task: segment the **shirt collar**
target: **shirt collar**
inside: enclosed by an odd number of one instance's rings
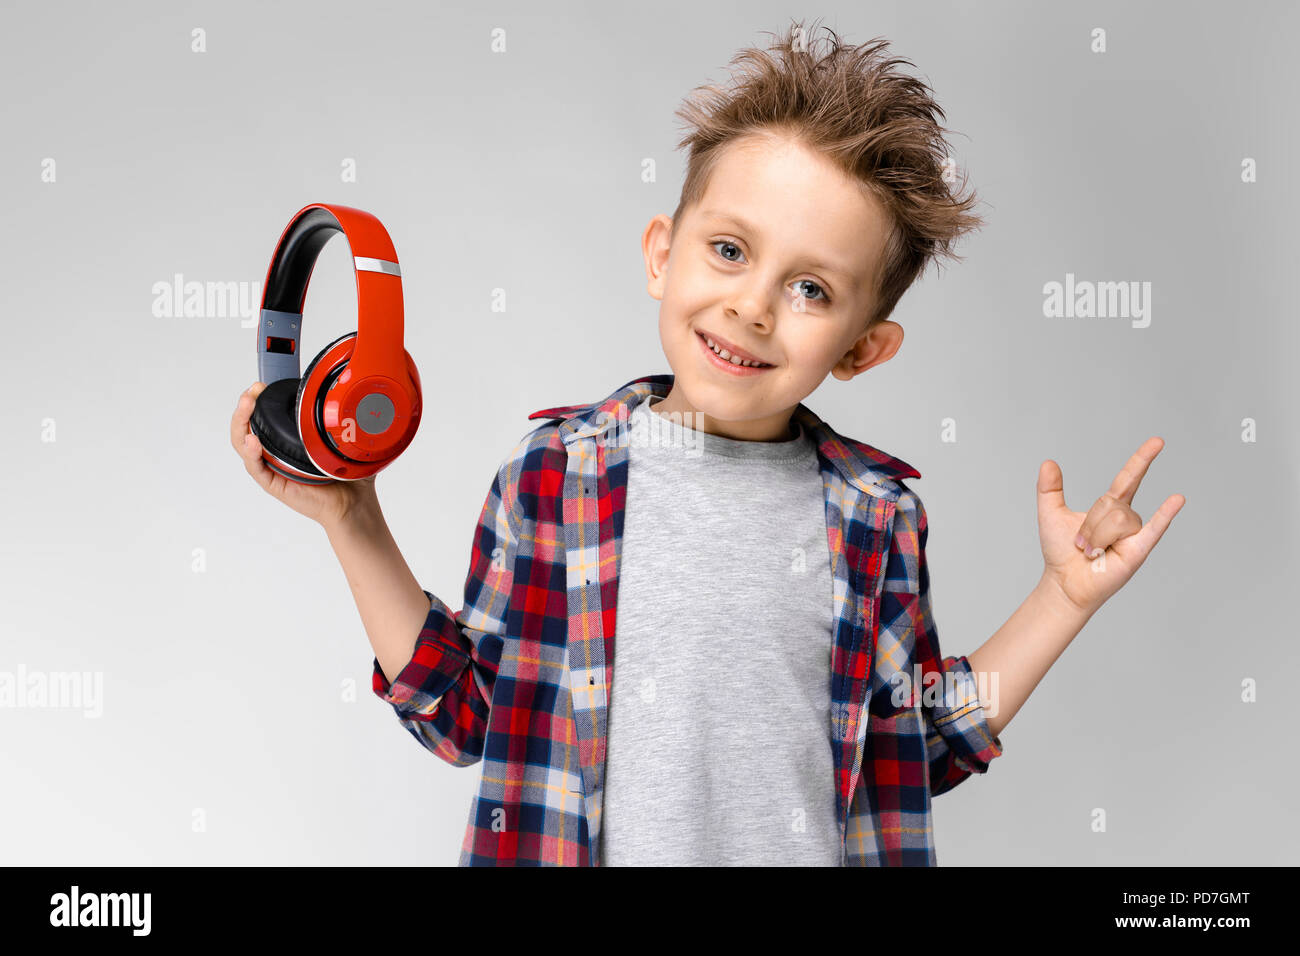
[[[867,444],[842,436],[801,402],[792,415],[816,444],[820,457],[839,471],[846,480],[868,494],[892,498],[898,494],[892,482],[905,478],[922,476],[911,465]],[[529,418],[555,417],[564,419],[558,429],[562,440],[567,445],[574,440],[598,435],[622,420],[626,422],[633,408],[652,397],[667,397],[675,377],[671,374],[645,376],[628,382],[601,401],[587,405],[554,407],[534,412]]]

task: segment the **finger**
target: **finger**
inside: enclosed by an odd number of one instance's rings
[[[249,433],[249,422],[257,397],[265,388],[267,384],[258,382],[241,394],[231,420],[231,442],[233,447],[242,454],[244,436]]]
[[[1092,531],[1091,535],[1086,537],[1085,546],[1085,556],[1090,559],[1095,558],[1116,542],[1139,531],[1143,526],[1140,516],[1125,505],[1117,504],[1113,509],[1109,510]]]
[[[243,460],[247,471],[263,489],[269,490],[275,476],[262,457],[262,446],[260,441],[248,425],[257,397],[265,388],[267,384],[258,382],[242,393],[232,418],[231,431],[232,444]]]
[[[1153,436],[1143,443],[1130,458],[1111,483],[1108,494],[1126,504],[1131,504],[1134,496],[1151,463],[1163,448],[1164,443],[1162,438]]]
[[[1053,460],[1048,459],[1041,464],[1037,482],[1037,506],[1040,526],[1045,525],[1045,520],[1051,512],[1066,509],[1063,487],[1063,476],[1059,465]]]
[[[1129,529],[1124,533],[1133,533],[1132,518],[1112,519],[1111,514],[1123,514],[1126,509],[1130,509],[1133,497],[1151,462],[1163,447],[1163,439],[1154,437],[1147,440],[1128,461],[1113,481],[1108,491],[1097,500],[1087,514],[1075,538],[1075,544],[1088,557],[1109,546],[1114,539],[1102,542],[1097,535],[1104,521],[1119,520],[1123,523],[1114,527]],[[1140,518],[1137,527],[1141,526]]]
[[[1186,500],[1183,495],[1171,495],[1160,507],[1148,522],[1136,533],[1128,537],[1122,544],[1121,553],[1136,566],[1141,564],[1161,538],[1169,526],[1174,516],[1180,511]]]
[[[250,433],[242,444],[241,453],[247,471],[261,487],[269,491],[277,476],[268,466],[262,456],[262,445],[256,436]]]
[[[1076,547],[1082,549],[1086,555],[1091,553],[1094,547],[1094,541],[1101,525],[1115,509],[1128,507],[1108,494],[1102,496],[1091,506],[1079,528],[1074,541]]]

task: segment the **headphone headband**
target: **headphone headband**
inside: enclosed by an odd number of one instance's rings
[[[405,368],[402,344],[404,328],[400,268],[391,239],[380,221],[366,211],[335,204],[309,204],[297,213],[283,231],[271,260],[264,285],[257,346],[259,380],[268,384],[286,378],[299,378],[301,371],[299,356],[303,306],[312,271],[322,248],[335,233],[342,233],[350,246],[357,285],[358,315],[356,351],[351,361],[362,368]]]

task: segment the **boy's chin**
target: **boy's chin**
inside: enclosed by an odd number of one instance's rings
[[[688,407],[717,421],[743,422],[765,417],[798,402],[798,397],[785,402],[766,389],[755,389],[756,381],[741,379],[734,383],[723,380],[716,376],[692,371],[685,376],[674,373],[673,406]]]

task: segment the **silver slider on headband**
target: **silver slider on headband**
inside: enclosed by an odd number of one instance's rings
[[[363,257],[354,257],[356,270],[382,273],[401,277],[399,263],[379,259]]]

